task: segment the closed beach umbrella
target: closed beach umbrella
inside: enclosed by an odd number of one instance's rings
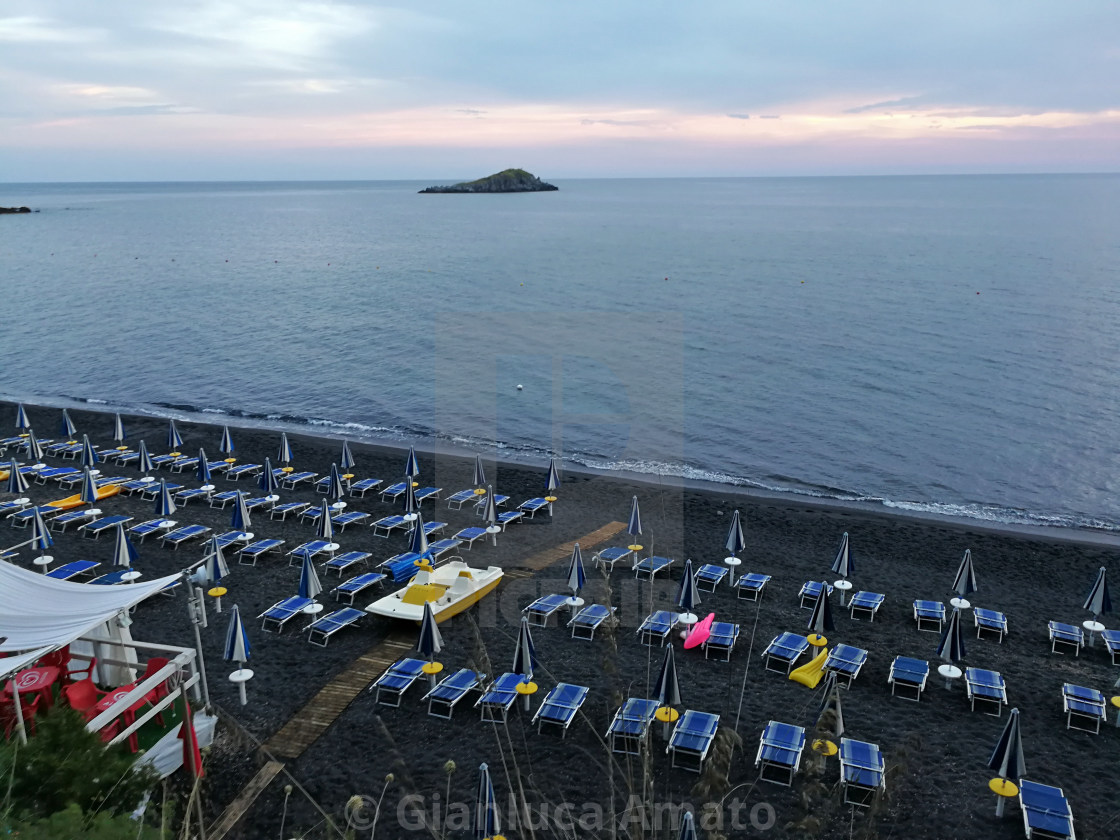
[[[286,433],[282,433],[278,454],[278,462],[288,466],[292,460],[292,452]]]
[[[228,457],[232,457],[235,448],[228,426],[223,426],[222,433],[220,440],[219,451]]]
[[[418,476],[420,472],[418,461],[414,447],[410,446],[406,460],[405,475],[407,479],[412,479]]]
[[[114,421],[113,442],[122,443],[126,438],[126,436],[121,416],[118,412],[114,417]]]
[[[854,570],[850,555],[849,536],[847,532],[843,532],[841,542],[837,554],[831,567],[832,571],[837,574],[845,581]]]
[[[251,517],[246,502],[246,493],[239,492],[236,499],[231,520],[231,527],[236,530],[241,531],[248,531],[251,526]]]
[[[654,697],[661,707],[673,707],[681,705],[680,687],[675,664],[674,646],[670,644],[666,646],[664,659],[654,687]]]
[[[480,775],[477,795],[473,838],[477,840],[500,840],[500,820],[498,806],[487,764],[482,762],[479,769]]]
[[[43,450],[32,428],[28,426],[27,433],[28,437],[26,443],[29,459],[34,463],[38,463],[42,461],[43,457]]]
[[[960,611],[955,606],[952,612],[940,639],[936,652],[939,657],[948,663],[955,663],[963,660],[966,654],[960,623]]]
[[[1101,567],[1083,607],[1093,615],[1094,621],[1098,621],[1101,614],[1111,612],[1112,606],[1107,581],[1107,574],[1106,567]]]
[[[329,502],[325,498],[321,500],[320,509],[320,514],[316,521],[316,537],[321,540],[332,541],[334,536],[334,529]]]
[[[481,456],[482,455],[476,454],[473,485],[477,489],[483,489],[486,485],[486,479]]]
[[[972,592],[976,591],[977,585],[971,552],[970,549],[966,549],[963,557],[955,577],[952,589],[959,597],[963,598]]]
[[[406,476],[405,481],[404,501],[403,503],[405,519],[411,521],[415,519],[417,514],[418,508],[415,491],[411,478]]]
[[[18,463],[15,458],[12,458],[9,464],[9,474],[6,487],[7,492],[18,495],[28,490],[29,484],[26,478],[21,471]]]
[[[551,457],[546,478],[546,485],[545,489],[547,495],[553,495],[560,485],[560,479],[557,458]]]
[[[207,456],[204,449],[200,448],[198,454],[198,465],[196,471],[196,477],[199,482],[204,485],[208,485],[212,481],[212,476]]]
[[[154,468],[151,458],[144,440],[140,440],[138,450],[138,470],[145,475],[153,470]]]
[[[424,526],[422,515],[418,513],[411,533],[409,549],[410,552],[421,556],[427,554],[429,548]]]
[[[19,403],[17,407],[15,424],[15,428],[22,431],[30,428],[30,424],[29,419],[23,404]]]
[[[334,501],[339,501],[344,497],[346,492],[338,466],[332,463],[329,474],[328,479],[327,491],[326,495],[329,500]]]
[[[681,621],[686,624],[694,624],[697,619],[694,613],[695,608],[699,606],[701,601],[695,580],[691,559],[687,559],[685,565],[680,586],[677,597],[676,604],[681,610]]]
[[[76,427],[70,418],[67,410],[63,408],[60,430],[62,436],[71,439],[75,437],[77,433]]]
[[[98,463],[100,459],[89,440],[87,435],[83,434],[80,461],[81,466],[91,468]]]
[[[814,606],[808,625],[810,631],[818,636],[824,636],[825,632],[835,629],[831,611],[827,587],[822,585],[822,590]]]
[[[226,661],[232,661],[242,665],[248,662],[250,658],[250,644],[241,619],[238,606],[234,605],[231,611],[223,656]]]
[[[156,497],[154,510],[157,516],[166,517],[171,516],[177,509],[167,484],[166,479],[161,479],[159,492]]]
[[[229,572],[228,566],[225,560],[221,544],[216,536],[207,541],[207,553],[204,560],[204,565],[206,578],[210,585],[217,585]]]
[[[129,567],[134,562],[138,559],[138,551],[132,543],[125,528],[124,523],[119,523],[116,528],[113,565],[125,567]]]
[[[275,495],[279,484],[274,470],[271,463],[270,459],[266,457],[263,470],[258,480],[258,485],[263,492],[267,495]]]
[[[835,671],[828,671],[822,690],[822,698],[817,710],[814,726],[819,726],[824,715],[831,709],[835,715],[832,731],[834,737],[839,738],[845,733],[839,686]]]
[[[434,657],[442,650],[443,640],[433,613],[430,602],[425,602],[423,606],[423,613],[421,622],[417,649],[420,655],[426,658],[429,662],[434,661]]]
[[[735,510],[733,514],[732,520],[725,544],[725,546],[731,556],[735,556],[745,548],[745,538],[741,522],[740,514],[740,510]]]
[[[314,599],[322,592],[322,586],[317,574],[312,558],[305,553],[303,560],[299,584],[298,594],[301,598]]]
[[[83,475],[80,492],[80,498],[82,502],[92,505],[96,503],[98,498],[96,483],[89,467],[83,467]]]
[[[178,450],[182,445],[183,441],[177,430],[175,422],[172,418],[169,422],[168,436],[167,441],[169,451],[173,452]]]
[[[342,444],[342,449],[339,463],[342,470],[348,472],[354,468],[356,464],[355,460],[351,452],[348,442],[344,440]]]
[[[693,815],[691,811],[683,810],[677,840],[698,840],[698,836]]]
[[[1012,781],[1022,778],[1027,772],[1023,750],[1018,708],[1013,708],[1010,713],[1008,720],[988,762],[988,767],[995,772],[1000,779]],[[1002,816],[1007,796],[1000,795],[997,799],[996,817]]]
[[[30,543],[33,550],[37,550],[42,553],[50,549],[53,545],[53,539],[47,526],[37,506],[32,514],[31,523],[31,536]]]
[[[642,528],[638,500],[637,495],[632,498],[632,506],[629,520],[627,528],[627,533],[632,538],[631,550],[638,550],[642,547],[637,544],[637,539],[642,533]]]
[[[496,526],[498,517],[496,507],[495,497],[492,485],[487,485],[487,491],[483,514],[483,519],[487,527]]]
[[[575,543],[571,559],[569,564],[567,578],[567,584],[572,590],[572,597],[577,597],[585,584],[586,579],[586,575],[579,544]]]
[[[528,682],[532,679],[537,662],[535,652],[535,648],[529,626],[527,616],[522,615],[520,627],[511,670],[515,673],[521,675],[523,682]]]

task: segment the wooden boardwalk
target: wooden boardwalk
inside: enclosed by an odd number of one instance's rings
[[[206,832],[207,840],[222,840],[236,825],[268,785],[284,769],[284,764],[278,761],[272,760],[265,763],[258,772]]]
[[[530,577],[537,572],[555,563],[570,559],[576,543],[580,544],[581,552],[587,552],[613,537],[627,527],[625,523],[613,521],[580,538],[533,555],[521,563],[524,568],[507,570],[505,576],[517,579]],[[590,562],[590,556],[585,554],[585,564]]]

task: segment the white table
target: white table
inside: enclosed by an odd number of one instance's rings
[[[960,597],[955,597],[950,600],[950,605],[962,611],[967,610],[971,608],[971,604],[967,599]]]
[[[322,604],[315,602],[302,609],[301,612],[305,614],[314,616],[323,611],[324,607]]]
[[[841,607],[845,606],[845,597],[847,592],[853,588],[853,584],[845,579],[834,581],[833,585],[834,589],[838,590],[840,594],[840,605]]]
[[[953,680],[958,679],[962,676],[962,671],[959,667],[949,664],[944,664],[938,667],[938,673],[945,681],[945,689],[952,689],[953,684]]]
[[[247,702],[245,683],[253,677],[254,673],[251,669],[243,668],[231,673],[228,678],[232,682],[238,686],[241,704],[246,706]]]
[[[45,574],[49,571],[49,566],[54,560],[53,556],[48,555],[44,555],[33,559],[33,564],[41,567],[42,572]]]
[[[569,596],[566,600],[566,604],[573,610],[583,606],[585,603],[584,599],[577,596]]]
[[[1096,635],[1101,633],[1106,629],[1103,623],[1093,620],[1086,620],[1082,625],[1088,635],[1088,646],[1093,648]]]
[[[121,575],[121,578],[123,581],[131,583],[142,576],[141,572],[135,570],[131,570]]]

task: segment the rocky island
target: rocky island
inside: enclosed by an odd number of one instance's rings
[[[450,186],[435,186],[422,189],[419,193],[508,193],[554,191],[559,190],[556,186],[543,182],[537,177],[522,169],[509,169],[474,181],[460,183]]]
[[[29,207],[24,206],[20,207],[0,207],[0,214],[32,213],[32,211]]]

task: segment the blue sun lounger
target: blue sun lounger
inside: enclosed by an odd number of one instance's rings
[[[333,526],[343,533],[347,526],[363,520],[369,518],[370,514],[365,512],[355,511],[345,511],[332,517]]]
[[[978,703],[989,708],[994,708],[994,711],[988,711],[987,714],[999,717],[1002,711],[1002,707],[1007,704],[1007,697],[1006,684],[1001,674],[996,671],[970,667],[965,669],[965,680],[967,695],[971,705],[971,709],[975,711]]]
[[[198,456],[182,456],[172,461],[169,466],[169,472],[181,473],[188,468],[193,468],[197,466],[199,461]]]
[[[112,515],[92,521],[80,526],[78,530],[82,532],[83,536],[93,539],[98,539],[101,534],[107,530],[114,529],[119,524],[126,524],[132,521],[134,517],[123,515]]]
[[[382,480],[375,478],[367,478],[351,484],[349,492],[350,496],[364,497],[365,493],[376,488],[381,485]]]
[[[194,524],[180,527],[166,533],[160,539],[163,546],[171,545],[176,550],[183,543],[192,540],[198,539],[211,532],[212,528],[199,524]]]
[[[703,763],[715,737],[720,719],[719,715],[690,710],[685,710],[673,730],[666,752],[671,755],[671,767],[678,767],[698,773],[702,772]]]
[[[538,724],[538,734],[542,731],[544,724],[560,726],[563,738],[590,691],[587,687],[564,683],[558,683],[546,696],[531,720]]]
[[[804,727],[770,720],[761,736],[755,764],[759,771],[758,779],[788,787],[792,785],[794,776],[799,769],[802,756],[806,741],[806,736]]]
[[[299,514],[311,506],[306,502],[289,502],[274,506],[270,511],[270,520],[279,519],[284,522],[289,514]]]
[[[418,488],[415,494],[416,501],[418,505],[424,501],[429,499],[438,500],[443,488],[431,487]]]
[[[739,625],[734,623],[714,621],[710,627],[709,637],[704,643],[705,659],[711,658],[720,661],[729,662],[731,653],[737,640],[740,629]]]
[[[2,502],[0,502],[0,516],[10,516],[28,507],[30,503],[28,499],[15,499]]]
[[[230,490],[210,495],[209,502],[210,507],[215,508],[224,509],[228,504],[235,503],[239,496],[244,495],[244,491],[236,490]]]
[[[834,672],[837,678],[837,683],[844,687],[850,688],[852,683],[859,675],[868,658],[868,650],[845,644],[837,644],[829,653],[823,666],[823,670]]]
[[[453,538],[446,538],[430,543],[428,547],[428,552],[431,556],[433,560],[433,566],[445,554],[456,549],[461,545],[461,541]]]
[[[351,567],[361,563],[365,563],[372,554],[368,552],[356,551],[347,551],[332,558],[324,564],[323,570],[336,571],[341,579],[343,572]]]
[[[337,602],[345,602],[352,605],[356,596],[368,588],[383,582],[386,576],[376,572],[366,572],[349,579],[341,583],[332,590]]]
[[[1006,615],[1002,612],[977,607],[973,609],[974,624],[977,631],[977,638],[981,638],[984,633],[994,634],[997,641],[1001,643],[1008,630],[1008,623]]]
[[[97,562],[84,560],[82,561],[76,561],[65,564],[47,573],[47,577],[63,580],[72,580],[77,577],[90,573],[101,564]]]
[[[696,587],[702,591],[715,592],[717,587],[728,576],[729,571],[728,567],[711,564],[704,564],[699,567],[694,576]]]
[[[1074,625],[1051,621],[1047,624],[1053,653],[1063,653],[1072,651],[1075,656],[1079,655],[1080,650],[1084,645],[1084,633],[1082,628]]]
[[[281,480],[281,486],[287,489],[294,490],[303,482],[313,480],[318,474],[308,471],[301,471],[287,474]]]
[[[89,581],[89,585],[116,585],[125,583],[125,576],[132,570],[127,568],[117,568]]]
[[[509,710],[518,697],[516,686],[523,682],[522,675],[514,673],[505,673],[491,683],[485,690],[476,702],[475,707],[480,709],[480,719],[486,722],[503,723],[507,722]]]
[[[158,481],[146,484],[139,494],[144,500],[152,501],[158,496],[161,491],[161,485]],[[167,482],[166,487],[168,492],[173,494],[182,489],[183,485]]]
[[[596,631],[603,623],[609,619],[613,622],[615,618],[615,608],[597,604],[591,604],[584,607],[569,620],[568,625],[571,629],[571,638],[592,640]]]
[[[81,509],[66,512],[48,521],[48,526],[51,531],[65,532],[69,525],[77,523],[86,523],[101,514],[97,509]]]
[[[595,565],[601,568],[605,568],[608,574],[612,572],[615,564],[633,554],[632,550],[628,548],[618,547],[610,547],[594,554],[592,558]]]
[[[296,596],[291,596],[273,605],[258,616],[262,620],[261,631],[281,633],[285,625],[297,616],[303,614],[305,609],[315,603],[313,599]]]
[[[1020,778],[1019,783],[1019,801],[1024,823],[1025,836],[1030,840],[1076,840],[1072,811],[1062,789]]]
[[[844,803],[866,808],[871,805],[877,793],[885,791],[885,761],[877,745],[841,737],[840,754],[841,784],[844,790]]]
[[[535,513],[549,505],[546,499],[540,497],[536,497],[523,502],[518,506],[518,510],[527,515],[531,518],[535,518]]]
[[[263,465],[249,463],[232,466],[226,471],[225,476],[228,481],[238,481],[243,477],[250,477],[255,476],[261,473],[263,469]]]
[[[317,523],[322,514],[321,507],[315,506],[305,505],[303,509],[298,512],[298,518],[301,523]]]
[[[177,523],[173,520],[161,518],[156,518],[139,523],[128,529],[131,536],[139,540],[141,544],[148,535],[163,533],[174,527]]]
[[[394,663],[371,685],[370,690],[375,692],[375,703],[395,707],[399,707],[402,696],[423,673],[424,660],[405,658]]]
[[[461,510],[463,504],[470,502],[473,504],[479,497],[474,488],[469,488],[452,494],[448,499],[448,508],[454,507]]]
[[[83,475],[82,471],[71,467],[48,467],[37,472],[34,477],[34,481],[39,484],[45,484],[50,480],[60,481],[65,478],[76,475],[80,479]]]
[[[316,620],[306,627],[308,634],[308,641],[318,646],[326,647],[331,636],[343,629],[354,624],[366,615],[364,611],[349,607],[344,607]]]
[[[24,507],[13,513],[9,514],[10,525],[16,528],[26,528],[34,517],[34,513],[37,509],[39,513],[44,519],[58,514],[62,512],[59,508],[48,505],[40,505],[36,507]]]
[[[1100,634],[1105,643],[1106,648],[1111,656],[1113,665],[1120,665],[1120,630],[1105,630]]]
[[[642,746],[646,741],[656,712],[660,705],[658,701],[641,698],[628,698],[615,714],[606,734],[608,744],[612,752],[628,755],[640,755]]]
[[[514,524],[523,518],[523,514],[519,511],[506,511],[498,514],[496,523],[504,532],[509,524]]]
[[[453,538],[458,540],[462,543],[466,543],[466,549],[470,551],[474,541],[486,535],[486,529],[478,527],[467,527],[455,534]]]
[[[788,675],[801,656],[809,647],[806,637],[790,632],[784,632],[774,638],[761,655],[765,658],[765,669]]]
[[[800,606],[804,609],[813,609],[821,593],[826,587],[824,583],[817,581],[807,581],[801,588],[799,592]],[[827,592],[830,596],[834,588],[831,585],[827,585]]]
[[[145,481],[141,479],[137,479],[124,482],[120,486],[120,493],[131,496],[138,494],[150,487],[153,481]]]
[[[197,499],[205,500],[209,498],[211,491],[200,488],[189,488],[181,490],[175,494],[174,499],[176,506],[185,507],[191,501]]]
[[[946,617],[946,609],[944,604],[938,601],[916,600],[913,603],[913,614],[919,631],[930,631],[940,633]]]
[[[238,552],[239,558],[239,564],[256,565],[257,559],[271,552],[279,550],[287,541],[280,539],[269,538],[255,541],[244,547]]]
[[[406,491],[406,482],[400,481],[386,487],[381,492],[381,499],[383,502],[396,500]]]
[[[444,678],[421,698],[428,700],[428,715],[451,720],[455,706],[472,691],[480,691],[487,675],[464,668]]]
[[[425,536],[430,537],[447,526],[448,523],[437,521],[430,521],[423,524]],[[409,529],[409,534],[410,538],[413,529]]]
[[[314,489],[316,493],[325,494],[329,493],[331,482],[331,475],[328,474],[314,481]],[[350,486],[349,480],[340,475],[340,480],[344,491],[349,492]]]
[[[380,519],[371,524],[374,536],[378,536],[387,538],[391,535],[392,531],[399,528],[404,529],[409,523],[400,515],[391,515]]]
[[[477,496],[474,511],[475,515],[480,516],[485,516],[486,502],[486,496]],[[494,502],[495,508],[500,508],[504,506],[509,499],[509,495],[494,494]]]
[[[250,532],[233,530],[222,533],[215,538],[220,548],[224,549],[239,543],[248,545],[253,536]]]
[[[567,605],[567,596],[556,594],[549,594],[538,598],[521,611],[527,616],[529,625],[540,627],[545,627],[550,617],[559,610]]]
[[[151,460],[152,464],[155,469],[160,469],[165,466],[170,464],[180,456],[168,454],[163,454],[151,456]]]
[[[892,695],[918,702],[925,688],[930,671],[928,661],[902,656],[896,656],[891,666],[888,678],[888,682],[891,686]],[[912,692],[914,696],[906,696]]]
[[[859,620],[857,614],[868,618],[872,622],[885,600],[885,595],[877,593],[873,593],[861,590],[854,595],[849,604],[850,615],[853,620]]]
[[[664,646],[666,640],[677,621],[677,614],[672,612],[660,610],[653,613],[645,618],[637,631],[639,635],[641,643],[651,647],[656,639],[660,646]]]
[[[381,563],[380,568],[384,573],[391,577],[394,583],[401,583],[409,580],[419,571],[415,561],[421,560],[421,555],[411,552],[402,552]]]
[[[674,562],[672,559],[658,556],[650,556],[634,563],[632,567],[636,578],[652,581],[660,572],[670,570]]]
[[[325,540],[311,540],[300,545],[288,552],[289,560],[289,566],[302,562],[305,557],[314,558],[320,554],[324,553],[328,553],[328,546],[333,545]]]
[[[1074,729],[1099,734],[1101,723],[1106,720],[1106,701],[1103,693],[1095,689],[1064,683],[1062,691],[1063,709],[1067,715],[1067,729]]]

